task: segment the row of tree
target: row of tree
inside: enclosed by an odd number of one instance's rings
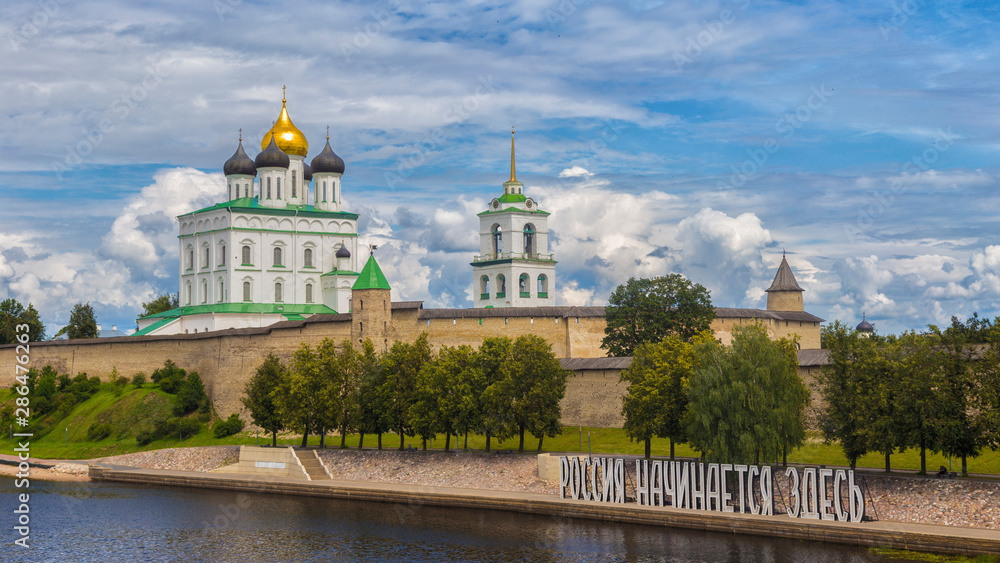
[[[538,438],[540,450],[544,437],[557,435],[561,431],[559,403],[565,392],[567,375],[544,338],[526,334],[515,339],[496,337],[485,339],[477,350],[469,346],[444,347],[434,354],[424,333],[414,343],[396,342],[386,353],[378,354],[367,340],[359,352],[347,340],[338,345],[327,338],[314,348],[304,344],[294,353],[288,366],[271,354],[247,384],[243,401],[256,425],[272,434],[272,443],[276,445],[277,433],[288,429],[302,434],[304,446],[310,434],[319,434],[324,446],[326,432],[340,433],[341,447],[345,447],[347,434],[360,433],[359,448],[363,447],[365,435],[376,435],[380,449],[383,434],[393,432],[399,436],[399,448],[404,449],[405,437],[419,437],[426,449],[427,441],[444,434],[446,451],[451,448],[451,437],[464,436],[466,448],[469,433],[485,435],[487,452],[493,439],[502,440],[519,435],[519,450],[523,452],[525,433]]]
[[[733,463],[756,463],[786,458],[788,450],[801,445],[805,437],[805,412],[811,394],[799,377],[795,342],[785,339],[772,341],[761,324],[735,326],[731,345],[722,345],[709,330],[698,334],[689,341],[674,333],[658,341],[640,344],[635,350],[631,366],[622,372],[621,379],[630,384],[623,402],[624,429],[630,438],[645,442],[645,456],[649,457],[652,436],[670,439],[670,455],[673,459],[675,443],[689,443],[709,460]]]
[[[26,308],[12,297],[0,302],[0,344],[9,344],[18,342],[16,334],[25,332],[16,328],[22,325],[26,326],[30,342],[37,342],[46,339],[45,328],[38,312],[30,302]],[[65,334],[69,339],[88,338],[96,338],[99,332],[93,307],[89,303],[77,303],[71,310],[69,322],[56,333],[53,339]],[[158,296],[149,302],[142,304],[143,309],[142,316],[148,316],[178,307],[177,294],[167,294]]]
[[[953,319],[952,326],[942,330],[933,325],[925,335],[909,332],[897,337],[861,338],[852,330],[838,322],[824,329],[824,339],[831,358],[818,379],[826,407],[821,414],[820,424],[827,440],[839,442],[852,467],[861,456],[871,452],[884,453],[886,471],[890,469],[890,454],[913,448],[920,449],[921,473],[926,473],[926,451],[962,458],[962,473],[967,473],[967,457],[977,457],[983,449],[1000,447],[1000,327],[974,316],[966,324]]]

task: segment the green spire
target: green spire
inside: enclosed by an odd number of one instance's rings
[[[387,280],[376,261],[372,252],[367,262],[361,271],[357,280],[353,286],[352,290],[379,289],[391,290]]]

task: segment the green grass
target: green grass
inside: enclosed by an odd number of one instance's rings
[[[972,557],[960,555],[948,555],[918,552],[904,550],[881,548],[872,548],[870,551],[874,554],[889,560],[916,561],[923,561],[937,563],[997,563],[1000,559],[990,555],[981,555]]]
[[[201,432],[194,436],[168,436],[141,447],[135,440],[135,434],[155,418],[169,416],[172,398],[151,383],[138,388],[129,384],[121,395],[116,395],[111,384],[103,384],[100,390],[87,400],[76,405],[66,417],[58,420],[45,420],[43,425],[51,430],[44,435],[34,437],[31,442],[31,457],[47,459],[88,459],[142,451],[185,446],[270,444],[270,436],[244,432],[222,439],[213,438],[210,429],[211,422],[203,424]],[[545,439],[543,446],[546,452],[588,452],[588,439],[590,451],[595,454],[643,454],[643,443],[629,441],[622,429],[566,427],[560,436]],[[804,447],[789,453],[788,462],[809,465],[848,465],[837,444],[823,444],[818,433],[812,432]],[[970,473],[1000,475],[1000,451],[986,450],[977,458],[967,460]],[[919,451],[911,449],[891,456],[892,470],[919,470]],[[110,436],[100,441],[87,441],[87,430],[96,422],[109,423],[112,431]],[[882,454],[869,454],[859,460],[858,466],[879,469],[883,468],[884,460]],[[940,465],[949,466],[947,457],[928,452],[927,466],[929,473],[934,473]],[[652,454],[657,457],[669,456],[669,440],[655,438],[652,442]],[[493,450],[517,450],[519,440],[515,437],[501,442],[494,439],[490,445]],[[698,457],[699,453],[686,444],[677,444],[675,454],[681,457]],[[279,445],[299,445],[302,437],[287,432],[279,437]],[[469,435],[469,450],[484,450],[485,436]],[[384,434],[383,449],[398,449],[399,441],[395,434]],[[526,435],[525,453],[535,453],[538,440]],[[11,402],[16,395],[10,390],[1,390],[0,404]],[[339,448],[340,436],[329,435],[326,441],[326,448]],[[444,436],[439,436],[427,446],[432,449],[444,449]],[[366,435],[364,443],[366,449],[374,448],[378,442],[375,435]],[[347,447],[356,448],[360,439],[357,434],[347,436]],[[461,449],[464,437],[452,437],[451,449]],[[405,444],[421,448],[421,439],[406,437]],[[960,471],[960,459],[952,459],[952,471]],[[14,444],[8,440],[3,453],[13,453]],[[318,446],[320,441],[318,436],[310,436],[309,445]]]

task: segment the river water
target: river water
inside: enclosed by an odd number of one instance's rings
[[[12,479],[2,478],[0,488],[8,541],[3,551],[5,561],[194,561],[244,562],[267,561],[566,562],[651,562],[655,561],[730,562],[806,561],[813,562],[861,562],[886,560],[863,549],[805,542],[548,517],[482,510],[437,508],[417,505],[372,503],[312,498],[107,483],[64,483],[33,481],[30,488],[30,550],[12,545],[16,492]]]

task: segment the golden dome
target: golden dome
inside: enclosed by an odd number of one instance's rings
[[[283,95],[281,111],[277,120],[271,129],[264,136],[261,143],[261,150],[265,149],[270,140],[270,132],[274,133],[276,144],[281,150],[290,155],[298,155],[304,157],[308,154],[308,143],[304,134],[293,124],[288,115],[286,107],[286,101]]]

